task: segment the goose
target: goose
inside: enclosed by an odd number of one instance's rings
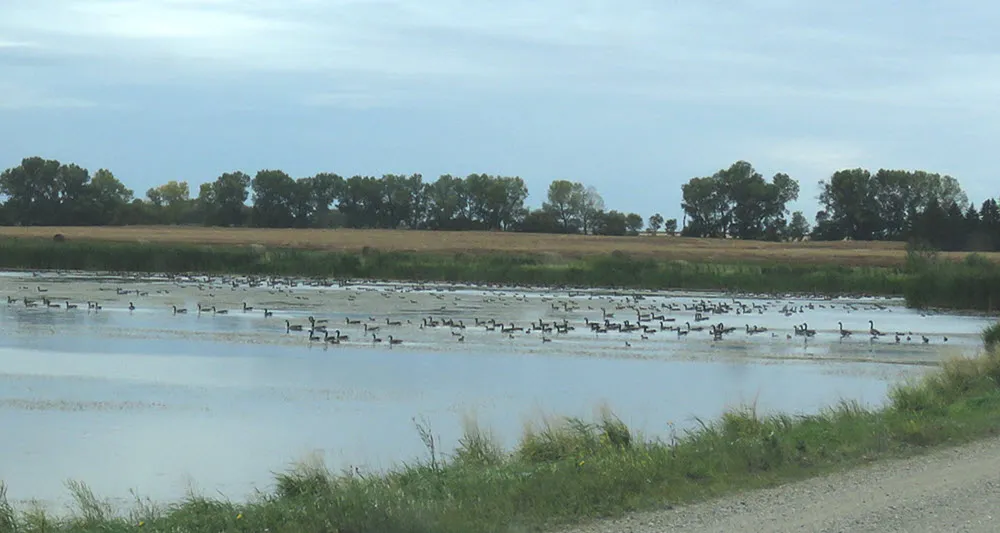
[[[843,338],[853,335],[852,334],[852,332],[843,328],[842,322],[838,322],[839,330],[842,339]]]
[[[869,320],[870,329],[869,332],[870,335],[877,337],[882,335],[882,333],[878,330],[874,328],[874,324],[872,320]]]
[[[310,342],[314,342],[322,340],[319,336],[315,334],[315,330],[314,329],[310,329],[308,333],[309,333],[309,340]]]
[[[187,309],[185,308],[179,308],[178,309],[176,305],[173,305],[173,313],[176,314],[183,314],[187,313]]]
[[[401,326],[403,322],[399,321],[390,321],[388,317],[386,319],[386,325],[389,326]]]
[[[65,302],[66,308],[68,310],[73,309],[77,309],[78,307],[78,305],[76,304],[72,304],[68,301]]]
[[[457,340],[459,342],[463,342],[465,341],[465,337],[464,335],[460,335]]]
[[[323,336],[324,342],[331,344],[339,344],[340,340],[335,336],[331,337],[328,331],[324,331],[324,338]]]
[[[808,329],[808,327],[807,323],[803,323],[802,328],[801,330],[804,335],[808,337],[811,337],[816,335],[816,330],[812,330]]]
[[[352,320],[352,319],[348,317],[344,319],[348,325],[354,325],[361,324],[361,320]]]
[[[340,331],[341,330],[335,330],[334,334],[338,341],[346,341],[349,339],[348,335],[342,335]]]
[[[36,286],[37,290],[39,293],[48,292],[48,289],[43,288],[40,286]]]
[[[92,302],[93,306],[94,311],[98,311],[102,309],[102,306],[95,301],[96,302]]]
[[[133,302],[129,302],[129,306],[128,308],[130,312],[135,310],[135,307]]]
[[[404,342],[400,339],[396,339],[391,335],[388,336],[390,346],[391,345],[398,345],[403,343]]]
[[[377,337],[375,333],[372,333],[372,342],[375,343],[381,343],[382,341],[382,339]]]
[[[328,320],[326,319],[316,319],[312,316],[309,316],[308,319],[312,324],[324,324],[328,322]]]
[[[379,326],[369,326],[366,322],[364,325],[364,331],[367,333],[371,332],[373,333],[379,330]]]
[[[264,316],[265,318],[273,316],[273,312],[265,308],[263,311],[264,312]]]
[[[253,311],[254,309],[254,307],[248,306],[246,302],[243,302],[242,305],[244,314],[246,312]]]
[[[289,320],[285,319],[286,325],[286,332],[293,331],[301,331],[303,330],[303,326],[299,324],[292,325]]]
[[[923,335],[921,335],[922,340],[924,344],[928,344],[930,339],[927,337]]]
[[[211,307],[213,314],[228,314],[228,310],[217,310],[215,305]]]

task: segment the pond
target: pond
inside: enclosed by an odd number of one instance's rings
[[[452,451],[468,419],[492,431],[506,447],[514,447],[525,425],[563,414],[592,419],[599,408],[608,407],[634,430],[661,438],[736,406],[754,404],[762,412],[812,413],[844,398],[878,406],[892,383],[923,372],[945,357],[977,352],[986,318],[910,311],[894,300],[775,298],[695,293],[530,290],[526,288],[429,285],[319,283],[290,280],[263,280],[6,273],[0,280],[0,354],[0,422],[10,436],[0,441],[0,475],[15,500],[66,501],[66,479],[85,481],[98,495],[128,500],[130,489],[158,501],[174,501],[190,491],[241,499],[272,486],[273,475],[304,459],[321,459],[330,467],[374,471],[428,456],[415,425],[424,423],[439,440],[439,451]],[[720,322],[735,330],[716,339],[708,330]],[[336,344],[323,341],[337,332],[348,338]],[[814,333],[802,336],[796,329],[805,322]],[[626,331],[638,321],[647,328],[634,331]],[[871,326],[884,334],[872,339]],[[842,335],[838,321],[853,334]],[[310,333],[310,315],[318,327]]]

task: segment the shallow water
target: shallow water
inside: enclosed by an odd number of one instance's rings
[[[100,495],[126,499],[129,489],[157,500],[177,500],[189,489],[238,499],[270,487],[274,472],[313,455],[335,468],[380,469],[426,456],[414,420],[429,424],[445,451],[452,450],[467,416],[493,431],[507,447],[515,444],[525,423],[551,415],[591,416],[605,404],[634,429],[661,438],[740,404],[755,403],[760,410],[809,413],[846,398],[879,405],[891,383],[922,372],[945,356],[976,352],[985,318],[944,314],[924,316],[889,300],[771,300],[736,297],[740,302],[763,306],[746,315],[729,312],[697,324],[683,306],[699,300],[733,302],[728,295],[658,293],[638,302],[694,327],[721,322],[741,328],[717,342],[705,331],[680,336],[675,332],[594,334],[583,321],[601,319],[603,307],[619,321],[636,318],[622,295],[550,293],[524,290],[389,285],[237,287],[207,280],[97,279],[85,276],[8,273],[0,277],[0,295],[18,300],[0,307],[0,423],[11,437],[0,440],[0,475],[15,499],[65,500],[65,479],[83,480]],[[475,326],[477,317],[525,326],[532,320],[566,321],[576,329],[564,334],[506,334]],[[310,314],[351,337],[340,346],[308,341],[308,332],[286,331],[285,320],[307,327]],[[466,328],[419,327],[426,316],[460,320]],[[25,307],[22,298],[44,298],[55,304],[70,300],[79,308]],[[818,332],[808,340],[793,333],[793,326],[807,321]],[[872,343],[867,334],[869,319],[887,335]],[[363,324],[378,325],[379,344],[365,336]],[[227,315],[196,311],[197,303],[228,310]],[[746,335],[744,324],[769,328],[767,333]],[[911,340],[895,343],[891,333],[912,331]],[[842,340],[837,321],[856,332]],[[791,317],[777,312],[787,305],[796,307]],[[189,308],[188,314],[173,314],[172,305]],[[103,309],[87,309],[87,301],[98,301]],[[671,303],[683,307],[680,311],[662,310]],[[264,318],[262,307],[272,308],[274,316]],[[404,343],[388,346],[388,334]],[[244,301],[256,309],[241,312]]]

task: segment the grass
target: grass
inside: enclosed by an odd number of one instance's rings
[[[288,275],[333,278],[351,278],[510,284],[544,286],[600,287],[647,289],[708,289],[761,292],[901,294],[905,277],[897,268],[754,262],[744,263],[693,262],[630,255],[617,249],[609,254],[566,257],[546,253],[385,251],[371,248],[359,251],[313,250],[288,247],[270,248],[259,245],[241,246],[70,240],[63,242],[33,238],[0,238],[0,268],[183,273],[238,273],[256,275]]]
[[[904,294],[908,305],[912,307],[931,307],[976,310],[992,313],[1000,306],[1000,265],[979,254],[970,254],[961,262],[941,260],[936,254],[923,254],[911,253],[907,269],[909,276],[904,285]]]
[[[270,248],[286,248],[357,253],[366,249],[376,249],[385,252],[407,252],[441,254],[544,254],[567,260],[606,254],[616,250],[633,257],[696,262],[832,265],[899,268],[906,263],[905,243],[849,241],[781,243],[727,239],[703,239],[659,236],[624,237],[487,232],[447,232],[398,230],[213,228],[166,226],[132,227],[0,227],[0,237],[51,239],[54,234],[62,234],[70,241],[81,240],[130,243],[242,246],[258,245]],[[960,253],[944,253],[941,257],[958,260],[965,256]],[[1000,253],[987,255],[1000,262]]]
[[[664,439],[649,439],[635,433],[608,411],[593,422],[573,418],[547,421],[527,428],[517,448],[504,452],[489,433],[468,422],[460,447],[451,455],[441,456],[430,428],[418,426],[430,455],[425,459],[376,476],[331,472],[319,465],[305,466],[277,476],[275,490],[244,503],[190,496],[182,502],[160,508],[139,500],[134,510],[117,512],[77,482],[69,486],[76,502],[76,513],[61,519],[36,511],[17,511],[0,497],[0,533],[81,532],[239,532],[444,533],[544,531],[570,523],[714,497],[732,491],[773,485],[881,459],[918,453],[933,446],[955,444],[997,433],[1000,415],[1000,351],[989,351],[978,357],[949,360],[937,372],[893,388],[886,405],[876,411],[847,401],[812,416],[762,415],[751,406],[729,412],[716,421],[701,423],[696,429]]]

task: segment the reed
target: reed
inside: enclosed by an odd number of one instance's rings
[[[779,484],[883,458],[919,453],[933,446],[955,444],[995,433],[1000,416],[1000,352],[990,350],[975,358],[954,359],[921,379],[897,385],[882,408],[872,409],[845,401],[814,415],[764,414],[749,406],[725,413],[718,419],[661,439],[642,438],[607,411],[594,422],[571,418],[547,421],[527,428],[517,448],[501,451],[487,431],[467,422],[465,435],[455,453],[442,457],[429,427],[419,426],[430,457],[380,474],[334,473],[319,464],[305,465],[277,477],[276,489],[244,503],[193,496],[172,505],[158,508],[140,500],[133,510],[115,510],[77,482],[69,485],[78,507],[71,517],[55,517],[36,510],[20,511],[9,505],[0,486],[0,533],[82,532],[193,531],[298,533],[336,531],[393,533],[545,531],[566,524],[638,510],[701,500],[734,491]]]
[[[954,309],[977,310],[993,314],[1000,305],[1000,266],[978,254],[970,254],[961,262],[941,260],[933,254],[918,254],[911,251],[911,258],[907,268],[908,276],[903,288],[908,307],[930,307]]]

